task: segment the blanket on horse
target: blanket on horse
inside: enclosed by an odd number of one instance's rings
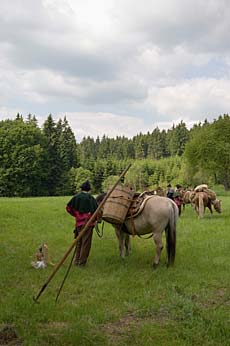
[[[144,192],[140,194],[138,193],[135,194],[133,198],[133,200],[130,206],[126,216],[127,219],[132,218],[133,218],[139,215],[143,209],[147,200],[153,196],[154,196],[154,193],[146,191],[144,191]]]

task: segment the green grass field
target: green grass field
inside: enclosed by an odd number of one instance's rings
[[[51,281],[39,299],[40,304],[34,304],[32,297],[36,296],[53,271],[53,267],[37,270],[31,267],[33,256],[41,242],[45,241],[48,245],[53,262],[58,263],[73,241],[74,220],[64,209],[70,197],[0,199],[0,259],[1,263],[0,282],[0,327],[12,326],[18,335],[9,345],[44,346],[48,345],[63,346],[77,345],[84,346],[94,345],[179,346],[199,346],[230,345],[230,196],[222,196],[223,213],[210,215],[207,209],[204,219],[199,220],[191,206],[187,206],[178,222],[177,237],[177,253],[174,267],[167,269],[165,264],[166,256],[164,248],[159,269],[153,271],[152,266],[155,249],[152,239],[144,240],[137,237],[132,239],[132,254],[123,261],[119,258],[118,246],[113,229],[109,224],[105,225],[103,238],[99,238],[95,232],[91,251],[87,267],[83,269],[72,267],[57,303],[55,303],[56,295],[68,267],[70,256]],[[0,345],[4,345],[3,340],[0,333]]]

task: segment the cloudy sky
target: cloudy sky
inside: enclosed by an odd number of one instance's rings
[[[100,137],[104,134],[110,137],[122,135],[129,137],[152,130],[157,127],[167,129],[183,120],[189,127],[206,118],[211,121],[224,113],[229,113],[230,105],[230,41],[229,37],[230,25],[230,0],[224,0],[86,0],[0,0],[0,119],[14,118],[18,112],[25,117],[30,113],[35,115],[41,126],[50,112],[55,120],[66,116],[78,142],[85,136]]]

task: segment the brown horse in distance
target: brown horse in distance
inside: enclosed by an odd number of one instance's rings
[[[196,193],[192,200],[192,205],[193,205],[195,210],[198,215],[198,217],[202,218],[204,215],[206,206],[209,209],[211,214],[213,213],[212,209],[212,205],[213,205],[215,210],[219,213],[221,213],[221,201],[216,199],[215,201],[211,201],[207,193],[207,192],[202,191],[204,192],[196,192]]]

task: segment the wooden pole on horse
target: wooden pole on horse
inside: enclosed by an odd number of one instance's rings
[[[88,228],[91,224],[96,218],[99,212],[100,212],[106,201],[108,199],[112,192],[116,187],[119,183],[122,178],[124,177],[128,170],[131,166],[131,164],[129,164],[126,169],[122,172],[118,179],[111,189],[108,192],[106,196],[99,205],[96,210],[87,222],[81,232],[66,251],[62,258],[56,266],[53,271],[36,296],[33,297],[34,302],[38,302],[38,300],[41,295],[44,291],[52,279],[65,261],[79,240],[87,230]]]

